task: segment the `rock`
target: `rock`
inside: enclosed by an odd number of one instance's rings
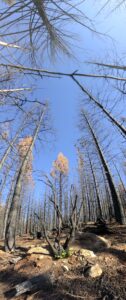
[[[93,258],[96,257],[96,256],[93,251],[85,249],[80,249],[78,253],[80,256],[85,257],[89,257]]]
[[[110,242],[108,240],[100,236],[97,236],[96,234],[84,232],[78,232],[75,237],[75,240],[71,242],[70,249],[74,250],[72,251],[77,251],[81,249],[86,249],[94,251],[99,251],[105,248],[111,247],[109,246],[111,245]]]
[[[70,271],[69,270],[68,266],[64,265],[63,264],[62,269],[66,272]]]
[[[45,248],[41,247],[36,247],[29,249],[27,252],[27,254],[34,254],[32,253],[36,254],[39,254],[50,255],[49,251]]]
[[[98,265],[100,264],[95,264],[95,265],[88,267],[85,269],[84,273],[86,276],[90,276],[90,277],[94,278],[98,277],[102,275],[102,270],[100,266]]]
[[[77,241],[77,244],[76,241],[73,241],[72,243],[72,247],[71,245],[69,249],[70,256],[73,255],[74,255],[81,249],[81,245],[79,245]]]

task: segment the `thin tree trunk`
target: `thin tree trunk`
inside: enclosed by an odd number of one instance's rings
[[[3,231],[3,239],[5,239],[5,235],[7,223],[8,216],[11,204],[13,194],[16,180],[17,175],[17,171],[11,183],[10,191],[9,192],[6,203],[5,210],[4,218]]]
[[[100,200],[99,193],[96,180],[95,174],[93,168],[93,166],[91,160],[89,156],[89,153],[88,156],[89,161],[92,174],[93,178],[94,184],[96,195],[97,202],[98,206],[98,212],[99,216],[98,217],[102,218],[102,210]]]
[[[19,200],[21,191],[22,183],[22,177],[26,169],[29,155],[30,152],[33,148],[34,144],[39,132],[42,121],[45,112],[45,108],[41,113],[38,123],[38,124],[35,129],[32,141],[26,154],[24,158],[20,168],[18,174],[17,178],[13,195],[10,209],[8,217],[6,230],[5,237],[5,249],[6,251],[10,251],[15,250],[15,239],[17,223],[17,218],[19,206]]]
[[[30,208],[30,198],[29,200],[27,210],[26,224],[25,233],[28,234],[29,232],[29,222]]]
[[[62,199],[62,174],[60,171],[60,175],[58,176],[60,176],[59,181],[59,206],[61,214],[62,214],[62,208],[63,210],[62,204],[63,206]]]
[[[2,194],[5,187],[6,181],[9,173],[12,166],[11,164],[7,169],[7,170],[2,183],[1,186],[0,191],[0,203],[2,199],[1,198],[2,198]]]
[[[86,192],[85,193],[87,201],[88,209],[88,219],[89,217],[88,221],[91,221],[91,208],[89,196],[87,184],[86,175],[85,177],[85,190]]]

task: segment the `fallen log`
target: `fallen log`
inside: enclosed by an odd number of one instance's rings
[[[27,292],[30,292],[32,290],[33,286],[30,280],[27,280],[21,283],[16,285],[15,288],[15,297],[19,296]]]
[[[10,265],[11,264],[15,264],[19,261],[22,260],[22,257],[20,256],[16,257],[14,257],[9,260]]]
[[[8,291],[4,294],[7,299],[14,297],[17,297],[23,294],[28,293],[33,293],[42,289],[42,290],[46,290],[51,289],[53,285],[55,280],[54,280],[52,272],[50,272],[48,273],[39,275],[32,278],[28,280],[23,281],[23,282],[16,285],[15,286],[14,288]]]

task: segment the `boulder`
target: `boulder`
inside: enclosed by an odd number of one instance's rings
[[[90,276],[90,277],[94,278],[98,277],[102,275],[102,270],[100,266],[98,265],[100,264],[96,264],[94,265],[86,268],[86,271],[85,269],[84,273],[86,276]]]
[[[36,254],[49,255],[50,255],[49,251],[45,248],[41,247],[33,247],[35,248],[30,248],[27,252],[27,254],[34,254],[32,253]]]
[[[72,249],[76,251],[82,249],[86,249],[94,251],[99,251],[105,248],[111,247],[109,246],[111,245],[110,242],[108,240],[100,236],[97,236],[96,234],[84,232],[80,232],[76,233],[74,241],[72,241],[70,245],[70,249]]]

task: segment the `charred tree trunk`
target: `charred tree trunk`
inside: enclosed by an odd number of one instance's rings
[[[116,190],[111,174],[103,153],[99,144],[97,137],[96,137],[94,132],[84,110],[82,110],[82,113],[85,120],[88,126],[90,132],[93,138],[97,150],[103,166],[105,171],[106,177],[108,181],[109,186],[111,193],[113,204],[116,221],[120,223],[121,224],[126,224],[126,220],[124,211],[122,203],[120,198]]]
[[[3,238],[5,238],[5,235],[7,223],[8,216],[10,208],[13,195],[15,185],[17,174],[18,173],[16,173],[11,183],[10,191],[7,198],[5,209],[4,219],[3,232]]]
[[[62,174],[60,171],[59,180],[59,206],[61,214],[62,214],[62,204],[63,206],[62,199]]]
[[[44,114],[45,110],[44,109],[41,113],[39,120],[34,132],[32,141],[26,154],[23,160],[17,176],[16,182],[13,195],[9,212],[8,217],[6,229],[5,238],[5,251],[10,251],[15,250],[15,239],[17,223],[17,219],[19,206],[19,201],[22,185],[22,178],[27,166],[27,165],[29,154],[33,147],[36,139],[39,132],[42,121]]]
[[[94,184],[96,195],[97,202],[98,206],[98,212],[99,216],[98,217],[102,218],[102,211],[101,204],[100,200],[99,193],[97,185],[96,178],[93,167],[91,160],[89,156],[89,153],[88,156],[89,161],[92,174],[93,178]]]

